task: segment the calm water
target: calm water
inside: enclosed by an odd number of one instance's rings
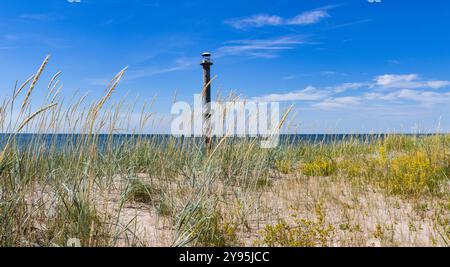
[[[0,148],[3,148],[9,138],[13,138],[20,148],[26,147],[29,143],[40,144],[45,144],[49,146],[54,145],[58,148],[58,147],[76,144],[86,138],[88,138],[84,135],[72,134],[20,134],[13,137],[10,134],[0,134]],[[280,140],[280,145],[286,144],[311,143],[327,143],[343,141],[354,139],[362,141],[375,141],[383,138],[387,135],[379,134],[361,134],[355,135],[333,134],[306,134],[294,135],[281,135]],[[119,146],[127,142],[133,142],[141,139],[147,139],[162,143],[172,137],[169,135],[129,135],[125,134],[111,135],[102,134],[94,136],[97,138],[97,143],[100,148],[105,147],[112,139],[112,145]],[[186,137],[177,137],[176,139],[181,142],[188,141],[202,142],[202,138]],[[432,134],[404,134],[404,136],[428,136]]]

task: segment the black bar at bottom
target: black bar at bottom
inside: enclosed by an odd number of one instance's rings
[[[339,264],[362,266],[369,264],[374,264],[384,267],[384,265],[397,263],[403,265],[411,263],[417,264],[421,262],[425,263],[429,266],[434,261],[446,262],[450,257],[450,249],[440,248],[1,248],[0,257],[4,260],[9,258],[16,264],[22,261],[29,261],[42,263],[48,265],[54,264],[60,266],[67,264],[74,266],[83,266],[97,262],[103,266],[110,264],[116,265],[120,264],[126,266],[154,266],[154,264],[199,265],[276,265],[285,264],[289,267],[293,262],[295,266],[308,266],[327,263],[332,265]]]

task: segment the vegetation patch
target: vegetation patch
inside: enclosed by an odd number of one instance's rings
[[[322,209],[322,205],[317,205],[315,210],[316,212],[316,220],[311,220],[300,218],[296,215],[293,215],[293,224],[291,225],[282,219],[275,225],[267,225],[261,233],[260,245],[272,247],[326,247],[331,245],[335,234],[335,230],[334,226],[325,222],[325,217]]]
[[[319,156],[317,157],[316,157],[312,160],[300,166],[300,170],[304,175],[309,176],[321,176],[325,177],[333,175],[336,172],[337,168],[336,162],[332,158],[324,156]]]

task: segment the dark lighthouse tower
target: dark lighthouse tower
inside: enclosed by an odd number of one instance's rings
[[[202,54],[202,60],[200,64],[203,66],[203,89],[202,93],[203,105],[203,134],[205,141],[205,145],[207,149],[210,149],[212,145],[211,142],[211,76],[210,71],[213,64],[211,59],[211,55],[208,51]]]

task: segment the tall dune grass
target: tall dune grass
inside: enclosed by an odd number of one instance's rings
[[[417,204],[432,199],[440,206],[428,207],[433,210],[433,245],[448,245],[450,234],[449,212],[450,140],[449,135],[439,134],[423,136],[386,135],[364,139],[352,135],[343,140],[299,142],[287,139],[276,149],[260,149],[257,139],[221,139],[214,143],[213,151],[208,154],[197,139],[140,135],[146,124],[150,123],[153,113],[147,111],[155,100],[143,107],[139,125],[127,131],[136,135],[118,137],[113,134],[127,126],[132,111],[138,108],[123,101],[116,103],[109,102],[126,70],[122,70],[114,77],[100,100],[91,104],[86,103],[86,94],[67,102],[60,96],[59,71],[51,80],[47,87],[47,96],[41,105],[31,104],[41,75],[48,63],[48,56],[35,75],[13,90],[0,107],[0,128],[6,140],[1,144],[0,165],[0,246],[66,246],[70,238],[78,238],[83,246],[130,246],[153,245],[186,246],[285,245],[360,245],[372,235],[367,231],[354,240],[339,222],[327,217],[321,209],[319,224],[312,218],[298,218],[306,211],[315,216],[318,204],[305,204],[302,211],[297,211],[294,221],[289,222],[289,210],[301,206],[303,202],[270,202],[276,198],[285,200],[298,196],[308,198],[315,192],[322,197],[315,200],[331,205],[341,195],[320,195],[331,187],[330,180],[336,185],[343,183],[358,193],[354,196],[369,201],[369,193],[375,191],[386,197]],[[152,234],[165,229],[169,234],[164,241],[146,242],[139,229],[138,216],[122,218],[130,210],[129,203],[140,203],[137,208],[151,209],[151,217],[160,218],[165,226],[152,228]],[[339,240],[330,229],[334,228],[344,231]],[[25,144],[20,133],[34,133]],[[324,182],[328,188],[317,188],[316,181]],[[286,190],[281,187],[287,181],[294,184]],[[61,132],[67,133],[66,138],[56,135]],[[397,245],[394,241],[385,241],[387,245]],[[306,187],[308,192],[299,192]]]

